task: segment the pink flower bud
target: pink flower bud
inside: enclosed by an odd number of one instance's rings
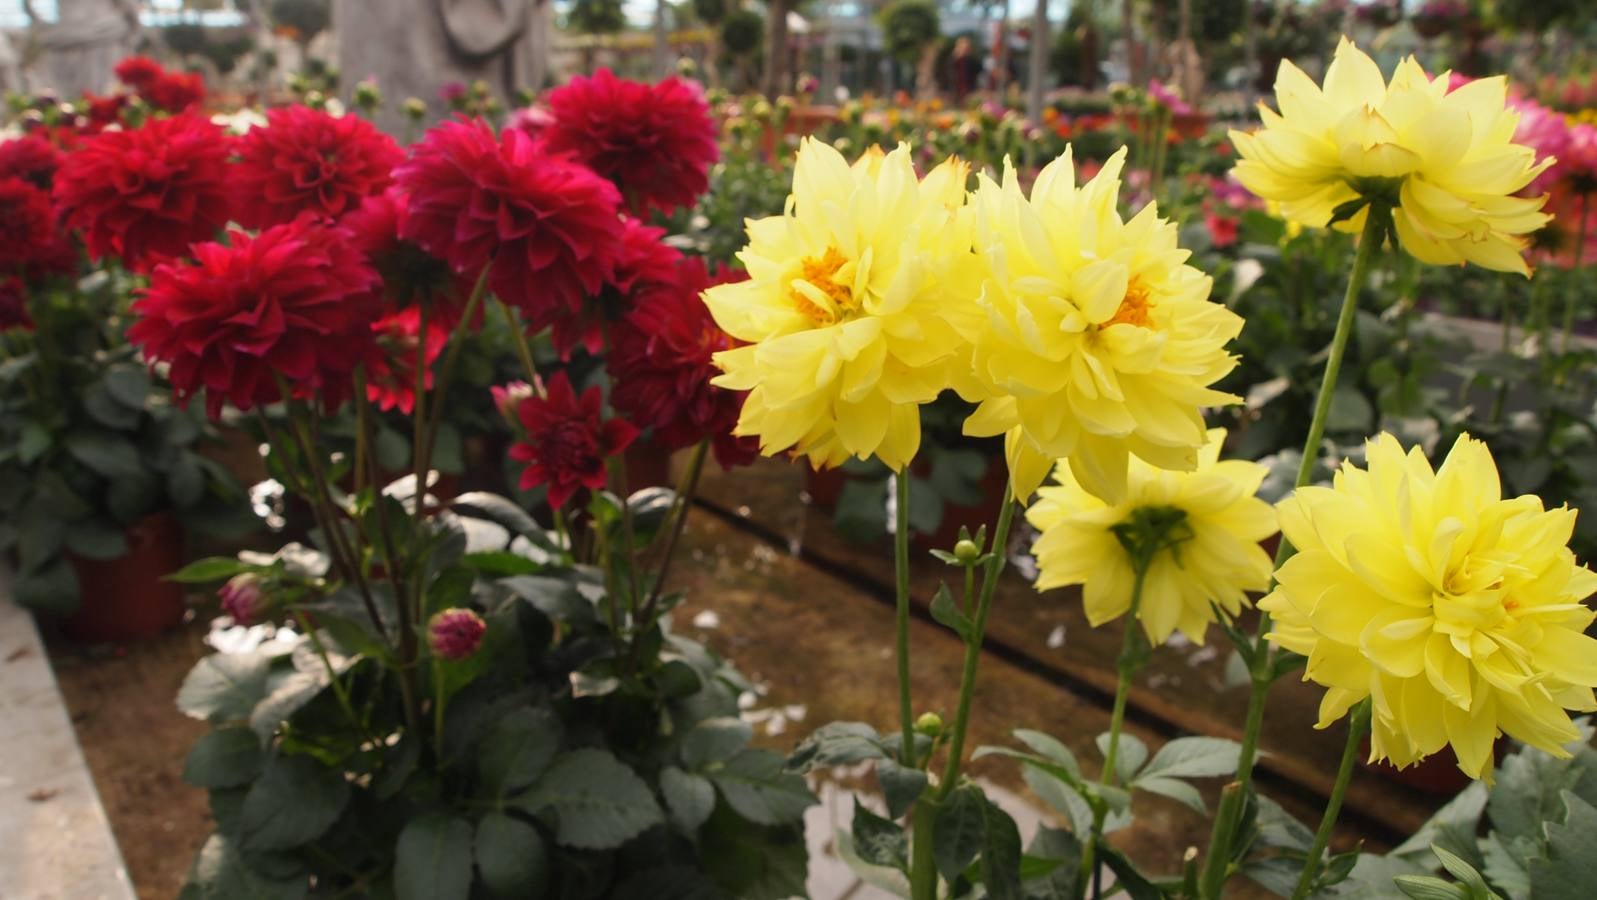
[[[461,608],[450,608],[439,612],[430,619],[428,625],[428,639],[431,650],[439,658],[450,661],[466,660],[477,652],[487,627],[483,619],[474,611]]]
[[[270,605],[261,586],[261,578],[253,573],[245,573],[235,576],[217,590],[223,611],[231,617],[236,624],[248,626],[262,620]]]
[[[533,387],[525,381],[517,380],[501,386],[491,386],[490,390],[496,407],[502,417],[514,427],[518,426],[519,421],[517,411],[522,400],[534,395]]]

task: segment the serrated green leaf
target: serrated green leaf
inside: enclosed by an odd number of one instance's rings
[[[1073,752],[1060,741],[1044,733],[1028,729],[1016,729],[1011,734],[1040,756],[1067,769],[1079,778],[1080,774],[1079,764]]]
[[[251,869],[232,841],[220,833],[211,835],[196,856],[178,900],[302,900],[309,892],[309,874],[276,878],[268,877]]]
[[[474,831],[470,823],[458,817],[434,813],[412,819],[400,834],[394,850],[393,884],[396,900],[467,900],[471,888]]]
[[[854,848],[862,860],[873,865],[891,867],[906,872],[908,867],[908,842],[904,831],[895,823],[876,814],[860,803],[856,796],[851,826]]]
[[[530,824],[502,813],[490,812],[477,822],[473,845],[475,863],[483,884],[496,896],[508,898],[540,896],[548,880],[547,849],[542,835]]]
[[[350,789],[339,771],[324,766],[307,756],[278,756],[267,764],[263,773],[251,786],[245,797],[240,817],[241,847],[248,852],[286,850],[311,842],[326,832],[341,814],[349,799]]]
[[[478,750],[477,767],[486,796],[499,800],[532,785],[549,766],[560,747],[562,726],[559,720],[548,710],[524,707],[515,710],[498,720],[484,738]]]
[[[730,759],[747,746],[752,739],[752,726],[736,717],[716,717],[699,722],[683,736],[680,754],[684,766],[691,770],[699,770],[713,763],[719,763]]]
[[[266,694],[270,660],[264,653],[232,654],[218,653],[202,658],[188,674],[179,690],[176,702],[179,709],[191,717],[215,722],[246,721],[257,704]]]
[[[851,765],[870,759],[882,759],[887,757],[877,731],[868,724],[857,722],[832,722],[819,728],[802,741],[789,757],[787,767],[797,772],[807,773],[816,768],[827,768]]]
[[[599,850],[618,847],[650,827],[662,823],[664,816],[649,787],[634,771],[604,749],[584,748],[561,755],[545,771],[531,790],[513,801],[514,806],[533,813],[547,810],[554,815],[557,843],[575,848]]]
[[[876,774],[886,800],[889,818],[896,819],[901,818],[924,791],[928,783],[928,776],[923,770],[902,766],[890,758],[877,762]]]
[[[973,785],[965,784],[955,789],[939,804],[934,825],[932,853],[937,869],[948,882],[953,883],[976,858],[984,845],[986,820],[984,808],[987,802],[980,789]]]
[[[248,783],[261,772],[264,759],[261,743],[253,731],[244,728],[230,727],[211,731],[203,735],[187,755],[182,775],[186,783],[208,789],[234,787]]]
[[[1567,791],[1561,796],[1566,807],[1562,822],[1548,822],[1544,826],[1547,839],[1545,857],[1531,860],[1529,864],[1531,895],[1538,900],[1576,900],[1590,897],[1597,884],[1597,825],[1597,809],[1573,793]]]
[[[694,834],[704,825],[714,810],[716,796],[714,787],[710,781],[701,775],[685,772],[673,766],[666,766],[660,772],[660,786],[672,821],[685,833]]]
[[[1129,783],[1148,758],[1148,749],[1145,743],[1134,735],[1123,731],[1119,736],[1115,765],[1117,781],[1122,784]],[[1110,736],[1107,732],[1097,735],[1095,742],[1101,754],[1107,759]]]
[[[816,800],[801,776],[784,770],[781,757],[769,751],[750,749],[743,751],[708,774],[727,802],[740,815],[756,824],[773,825],[795,822],[801,818],[805,809],[815,804]]]

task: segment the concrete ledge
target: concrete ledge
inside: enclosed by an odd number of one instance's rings
[[[134,900],[135,895],[59,691],[48,658],[31,615],[10,601],[10,573],[0,567],[0,900]]]

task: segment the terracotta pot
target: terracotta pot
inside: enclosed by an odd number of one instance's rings
[[[980,482],[981,500],[971,505],[946,504],[938,530],[932,534],[912,533],[912,544],[920,551],[934,549],[951,550],[959,538],[959,529],[963,524],[973,536],[981,525],[987,525],[990,531],[995,525],[1006,495],[1008,472],[1002,457],[995,456],[988,459],[988,466]],[[929,471],[930,465],[923,460],[913,466],[915,473],[924,477]]]
[[[110,560],[90,560],[70,553],[66,555],[78,578],[81,600],[79,608],[61,624],[64,634],[82,642],[120,642],[152,638],[180,624],[186,609],[183,586],[162,579],[180,568],[184,562],[184,536],[182,526],[174,512],[164,511],[147,516],[125,529],[128,551],[124,556]]]

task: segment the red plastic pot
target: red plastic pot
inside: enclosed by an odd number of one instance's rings
[[[828,513],[834,511],[844,489],[851,477],[842,467],[816,470],[806,462],[801,462],[804,473],[804,490],[810,499],[810,505],[817,510]]]
[[[1458,759],[1450,746],[1445,746],[1438,752],[1404,769],[1399,769],[1384,760],[1372,763],[1367,761],[1371,743],[1370,738],[1366,734],[1361,743],[1361,762],[1364,767],[1378,773],[1389,780],[1415,789],[1428,794],[1439,796],[1452,796],[1466,788],[1473,780],[1459,768]],[[1494,758],[1500,758],[1505,745],[1504,739],[1500,738],[1493,746]]]
[[[79,608],[61,624],[63,632],[72,639],[85,642],[120,642],[147,639],[161,634],[181,624],[186,609],[183,586],[163,580],[165,576],[180,569],[184,562],[184,531],[177,517],[169,510],[148,515],[125,529],[128,551],[124,556],[109,560],[91,560],[68,552],[67,557],[78,578],[81,599]]]

